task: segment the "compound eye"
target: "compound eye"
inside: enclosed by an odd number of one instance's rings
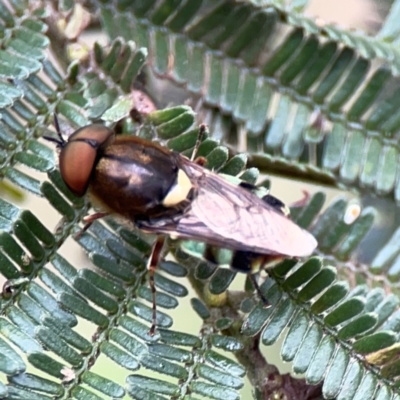
[[[77,196],[83,196],[87,189],[92,171],[95,165],[97,150],[92,147],[87,143],[78,141],[74,141],[68,143],[61,151],[59,161],[59,166],[62,178],[69,189]]]
[[[109,129],[102,125],[93,124],[78,130],[70,136],[68,142],[61,151],[59,159],[59,166],[62,178],[69,189],[77,196],[83,196],[87,190],[92,172],[95,167],[97,157],[99,149],[106,145],[114,139],[114,133]]]

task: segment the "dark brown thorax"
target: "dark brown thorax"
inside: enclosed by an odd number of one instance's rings
[[[133,221],[156,218],[163,216],[177,214],[180,210],[164,206],[162,202],[176,181],[179,168],[178,161],[178,155],[154,143],[143,140],[137,137],[119,137],[105,147],[99,150],[97,163],[92,174],[89,187],[90,194],[96,198],[101,199],[102,204],[112,211],[121,215]]]

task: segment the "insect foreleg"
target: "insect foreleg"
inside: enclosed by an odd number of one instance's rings
[[[149,276],[149,282],[152,295],[152,322],[151,327],[149,331],[149,335],[152,336],[155,334],[157,313],[156,306],[156,289],[155,285],[154,278],[155,271],[159,263],[162,250],[165,240],[165,236],[158,236],[153,246],[151,255],[150,256],[148,264]]]
[[[85,223],[84,227],[75,235],[75,238],[78,239],[82,236],[82,234],[88,230],[95,220],[100,219],[108,215],[110,213],[104,212],[96,212],[96,213],[89,215],[83,218],[83,222]]]

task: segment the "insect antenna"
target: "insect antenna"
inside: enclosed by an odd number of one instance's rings
[[[51,136],[44,135],[43,138],[47,140],[48,141],[53,142],[57,144],[57,146],[61,147],[61,148],[65,146],[67,142],[66,142],[62,136],[58,119],[56,114],[54,112],[54,126],[55,126],[58,138],[55,138]]]

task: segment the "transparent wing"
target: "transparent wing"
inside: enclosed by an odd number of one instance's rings
[[[150,223],[153,232],[166,233],[181,239],[189,239],[201,241],[221,247],[237,250],[250,251],[263,254],[272,254],[299,257],[310,255],[317,246],[317,242],[313,236],[249,191],[231,183],[218,175],[206,170],[187,160],[182,158],[182,167],[189,177],[197,190],[197,194],[191,204],[191,208],[178,221],[159,221],[154,225]]]

